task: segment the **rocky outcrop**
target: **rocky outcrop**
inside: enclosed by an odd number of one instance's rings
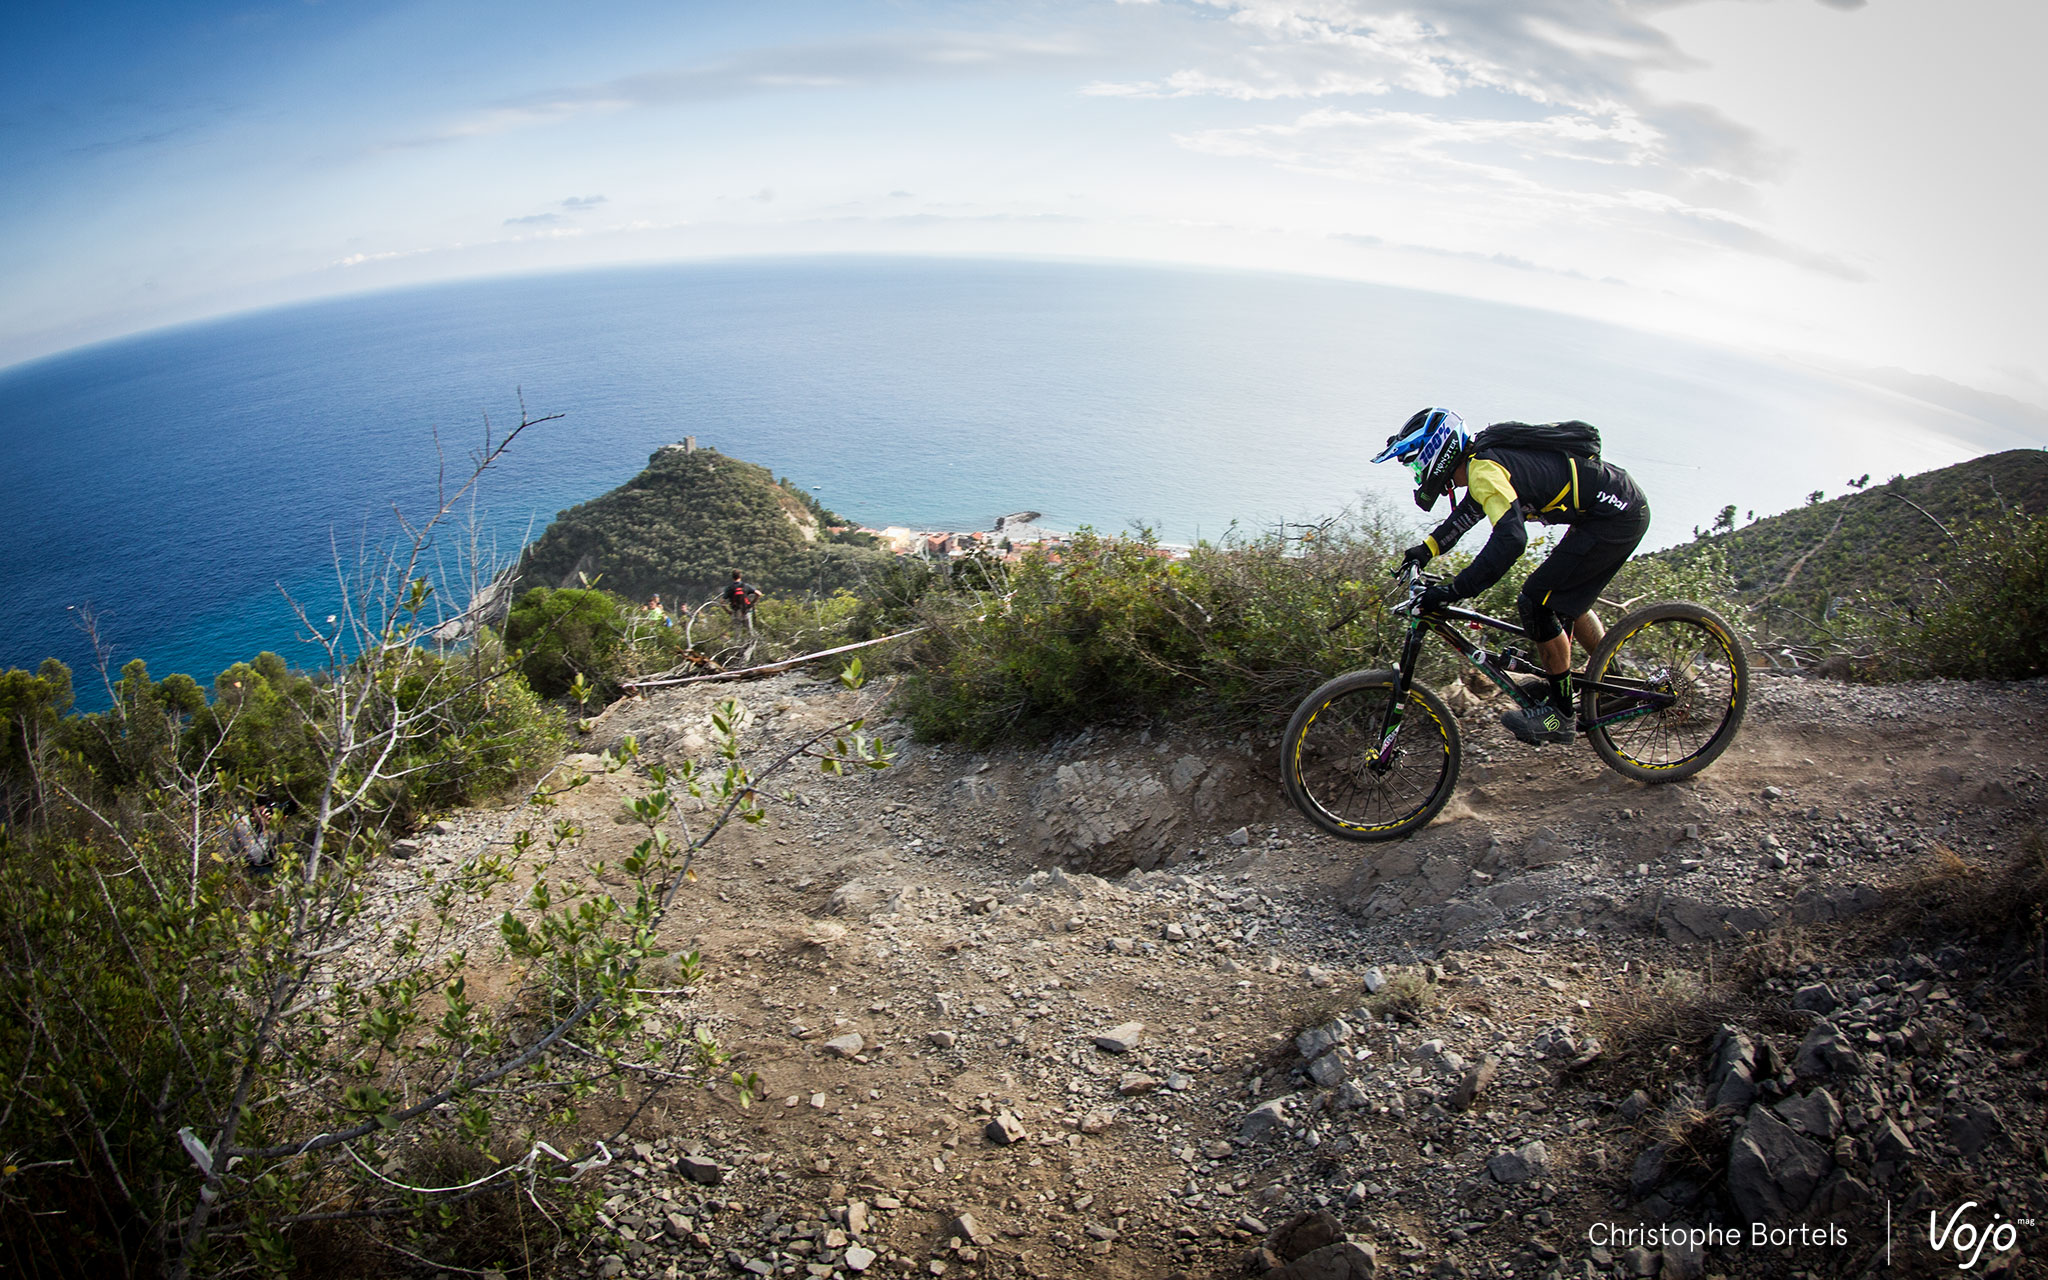
[[[1221,823],[1237,823],[1269,813],[1274,806],[1270,785],[1247,758],[1229,753],[1203,758],[1187,755],[1163,767],[1155,767],[1142,756],[1088,758],[1060,764],[1049,777],[1030,789],[1026,802],[1028,828],[1037,853],[1066,867],[1106,875],[1178,864],[1201,839],[1201,831]],[[979,790],[973,779],[962,779],[960,786]]]
[[[1066,866],[1112,875],[1135,865],[1147,869],[1161,864],[1185,824],[1183,811],[1157,773],[1116,761],[1083,760],[1059,766],[1052,776],[1033,790],[1028,801],[1032,836],[1042,853]]]

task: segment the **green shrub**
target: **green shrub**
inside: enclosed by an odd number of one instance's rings
[[[207,866],[189,894],[159,895],[153,886],[186,884],[186,867],[157,840],[32,839],[0,832],[0,1065],[0,1152],[11,1167],[0,1178],[0,1251],[24,1274],[145,1274],[171,1244],[167,1231],[198,1193],[188,1160],[160,1127],[165,1100],[183,1100],[236,1065],[226,1048],[239,1015],[222,951],[232,932],[233,903],[222,895],[229,883]],[[267,1094],[274,1076],[258,1077]]]
[[[496,637],[485,631],[461,652],[446,655],[423,652],[396,683],[392,707],[399,714],[426,712],[426,724],[394,758],[393,778],[378,785],[376,806],[388,830],[407,831],[434,812],[495,797],[533,778],[556,762],[567,745],[566,716],[542,700],[517,671],[505,671],[506,656]]]
[[[1891,678],[2025,679],[2048,673],[2048,518],[2013,511],[1957,528],[1954,548],[1928,581],[1939,583],[1939,592],[1919,604],[1887,611],[1879,623],[1879,675]]]
[[[927,591],[916,611],[928,629],[905,659],[910,668],[899,691],[899,706],[920,736],[985,744],[1007,735],[1041,736],[1102,721],[1187,713],[1231,723],[1270,723],[1322,678],[1341,670],[1390,661],[1397,629],[1384,608],[1392,597],[1386,573],[1395,540],[1376,524],[1331,525],[1300,548],[1274,537],[1197,547],[1184,559],[1167,558],[1149,533],[1111,539],[1083,530],[1057,557],[1033,553],[1007,574],[1003,595]]]
[[[924,559],[894,556],[888,563],[870,572],[857,590],[858,606],[848,622],[848,639],[866,640],[897,632],[918,624],[918,606],[928,592],[945,582],[944,572]]]
[[[621,660],[628,647],[629,607],[608,592],[592,589],[536,587],[520,595],[509,613],[504,642],[519,653],[520,670],[533,690],[544,697],[559,697],[569,692],[579,675],[608,698],[616,693],[620,682],[632,674]]]
[[[72,674],[64,664],[53,658],[45,660],[34,674],[15,668],[0,674],[0,827],[22,820],[36,804],[40,793],[35,768],[73,702]]]
[[[779,652],[778,656],[799,654],[846,643],[851,622],[863,603],[850,591],[840,590],[823,596],[765,597],[754,609],[755,635],[761,642]]]

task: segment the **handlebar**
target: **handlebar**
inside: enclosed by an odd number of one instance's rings
[[[1406,599],[1393,605],[1391,611],[1397,614],[1413,612],[1423,588],[1441,583],[1447,580],[1444,576],[1427,573],[1416,564],[1408,563],[1402,566],[1397,575],[1398,582],[1406,594]]]
[[[1412,611],[1423,588],[1449,580],[1441,575],[1429,574],[1413,563],[1406,563],[1395,572],[1396,581],[1406,597],[1391,606],[1391,613],[1404,614]],[[1355,620],[1363,610],[1356,607],[1328,626],[1327,632],[1334,633]]]

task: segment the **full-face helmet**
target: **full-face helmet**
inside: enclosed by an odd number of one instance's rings
[[[1372,460],[1376,463],[1395,459],[1408,465],[1416,479],[1415,502],[1424,511],[1429,511],[1450,487],[1452,477],[1469,448],[1470,441],[1459,415],[1447,409],[1434,406],[1418,412],[1398,431],[1388,438],[1386,448]]]

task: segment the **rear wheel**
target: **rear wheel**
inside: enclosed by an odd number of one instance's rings
[[[1742,644],[1727,623],[1711,610],[1686,602],[1668,602],[1638,610],[1615,623],[1588,662],[1587,677],[1672,699],[1658,706],[1626,694],[1585,693],[1588,741],[1606,764],[1627,777],[1654,784],[1688,778],[1716,760],[1736,738],[1746,706],[1749,673]]]
[[[1282,777],[1287,796],[1305,817],[1330,834],[1349,840],[1378,841],[1402,838],[1424,827],[1442,808],[1455,790],[1461,747],[1456,722],[1439,698],[1419,685],[1411,685],[1399,731],[1385,759],[1378,759],[1380,737],[1397,683],[1394,670],[1347,673],[1324,684],[1301,703],[1289,723],[1282,745]]]

